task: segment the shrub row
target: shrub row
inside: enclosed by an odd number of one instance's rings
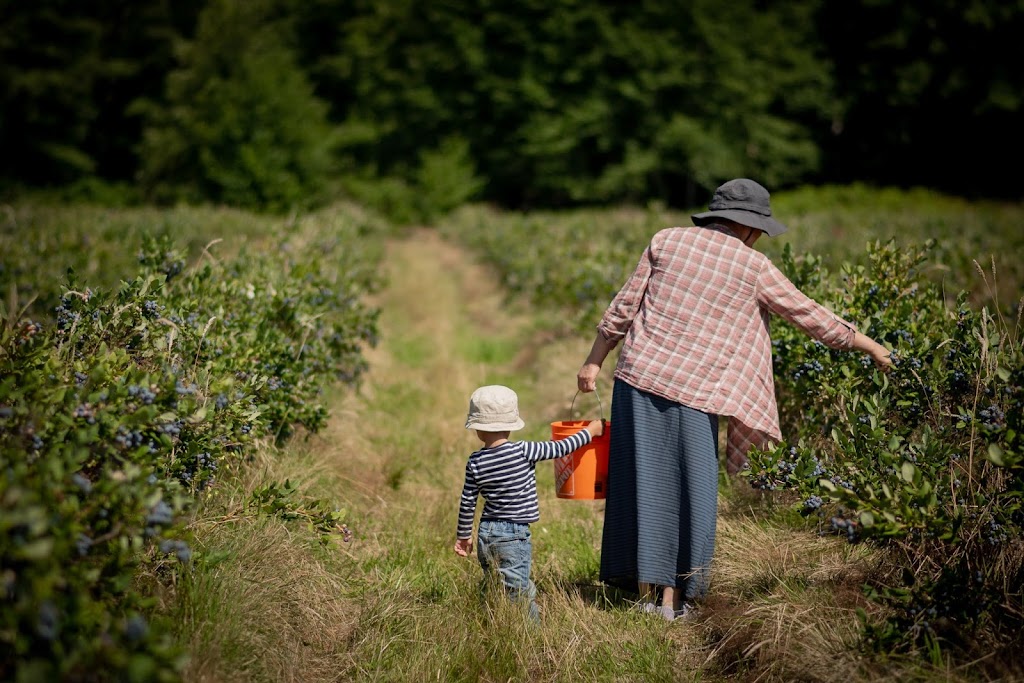
[[[923,647],[934,654],[944,643],[979,654],[995,651],[1019,652],[1024,564],[1022,497],[1024,492],[1024,341],[1018,320],[1007,320],[997,311],[971,309],[962,293],[955,307],[947,305],[941,291],[921,280],[931,246],[900,250],[893,243],[868,245],[869,265],[843,268],[840,288],[812,256],[797,261],[788,250],[779,265],[800,288],[893,349],[895,369],[887,376],[874,370],[866,357],[829,349],[783,323],[773,322],[772,335],[777,393],[787,442],[752,457],[751,483],[759,489],[796,491],[802,513],[820,519],[824,531],[839,533],[852,542],[870,541],[885,549],[886,567],[868,590],[871,596],[890,608],[885,623],[868,625],[869,643],[884,650]]]
[[[1024,220],[1024,205],[973,203],[924,191],[879,190],[859,185],[811,187],[772,195],[772,205],[790,228],[784,235],[757,243],[757,248],[777,260],[787,244],[798,253],[814,253],[829,268],[838,272],[844,262],[867,266],[866,243],[894,239],[906,249],[934,240],[927,266],[919,271],[923,281],[942,285],[951,304],[960,290],[969,291],[971,305],[994,307],[1024,290],[1024,261],[1012,257],[1024,247],[1024,232],[1010,228]],[[690,212],[673,211],[653,203],[646,208],[592,209],[558,212],[502,213],[483,206],[466,206],[451,214],[440,226],[443,232],[486,255],[511,293],[559,310],[576,330],[592,330],[605,305],[632,270],[653,233],[668,226],[691,226]],[[990,253],[998,263],[999,281],[981,285],[974,260],[981,259],[987,267]]]
[[[282,440],[297,430],[317,430],[327,418],[322,391],[334,382],[356,383],[366,366],[361,350],[376,341],[376,314],[363,300],[376,286],[374,249],[356,246],[368,236],[359,221],[336,221],[307,220],[291,226],[274,250],[221,260],[208,250],[190,266],[168,237],[147,237],[139,254],[139,273],[114,289],[91,288],[70,273],[50,317],[27,318],[15,295],[0,309],[0,521],[0,678],[7,680],[174,680],[183,652],[156,622],[149,623],[150,603],[134,586],[142,564],[160,576],[185,569],[193,556],[178,519],[194,498],[243,462],[257,441]],[[339,522],[326,513],[320,521]]]

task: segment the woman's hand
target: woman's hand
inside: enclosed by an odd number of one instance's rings
[[[578,389],[585,393],[596,390],[596,378],[607,355],[616,344],[606,340],[599,332],[595,338],[591,350],[577,375]]]
[[[577,377],[578,385],[578,389],[585,393],[594,391],[596,387],[596,379],[601,368],[598,364],[588,362],[583,365],[579,371]]]
[[[894,365],[891,356],[890,350],[869,337],[857,331],[852,344],[852,348],[868,354],[872,359],[877,367],[884,372],[889,372]]]
[[[877,350],[872,351],[871,356],[876,366],[877,367],[884,372],[888,372],[893,368],[894,364],[891,357],[891,352],[883,346],[879,345]]]
[[[454,550],[456,554],[463,557],[467,557],[470,553],[472,549],[472,541],[471,537],[466,539],[457,539],[454,546]]]

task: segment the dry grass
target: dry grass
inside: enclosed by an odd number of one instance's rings
[[[183,575],[164,598],[191,655],[184,676],[187,681],[333,681],[344,654],[343,643],[354,626],[354,614],[344,578],[349,560],[342,545],[321,546],[313,533],[277,519],[248,513],[245,503],[253,489],[271,482],[291,479],[307,495],[320,496],[331,486],[331,472],[312,452],[295,447],[286,459],[273,449],[265,448],[203,501],[189,527],[195,554],[191,573]]]
[[[201,551],[230,554],[228,558],[204,570],[190,589],[189,612],[182,625],[191,635],[191,660],[185,674],[187,680],[202,681],[263,680],[286,681],[336,681],[336,672],[345,655],[343,644],[355,625],[355,616],[345,596],[342,578],[302,534],[297,535],[282,522],[260,519],[241,521],[229,529],[219,529],[205,536]]]
[[[870,567],[871,553],[833,538],[821,538],[782,527],[767,525],[758,519],[724,516],[719,520],[713,590],[705,609],[707,637],[713,648],[707,660],[728,673],[745,672],[749,680],[794,680],[817,681],[849,680],[857,665],[851,646],[857,641],[858,625],[855,609],[868,606],[858,588]]]

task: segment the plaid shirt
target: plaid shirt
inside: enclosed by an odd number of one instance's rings
[[[743,466],[750,447],[781,439],[774,389],[769,313],[778,314],[812,337],[835,349],[851,349],[856,327],[801,293],[764,254],[745,246],[727,227],[716,224],[703,227],[669,228],[655,234],[634,271],[608,307],[597,329],[608,342],[624,341],[614,375],[634,387],[702,411],[729,417],[727,460],[728,471],[735,473]]]

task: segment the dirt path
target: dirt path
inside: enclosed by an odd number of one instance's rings
[[[530,438],[550,438],[548,423],[558,411],[567,411],[574,387],[575,372],[584,352],[581,339],[553,345],[548,338],[537,339],[531,316],[511,310],[491,274],[459,248],[443,241],[433,230],[419,230],[389,244],[385,261],[388,284],[373,303],[381,309],[381,345],[367,353],[370,370],[360,391],[344,397],[323,437],[336,446],[336,455],[348,479],[367,496],[399,506],[415,497],[420,508],[423,496],[451,503],[457,495],[465,456],[476,444],[463,425],[469,393],[484,383],[508,383],[520,393],[521,410],[529,425],[522,434]]]

